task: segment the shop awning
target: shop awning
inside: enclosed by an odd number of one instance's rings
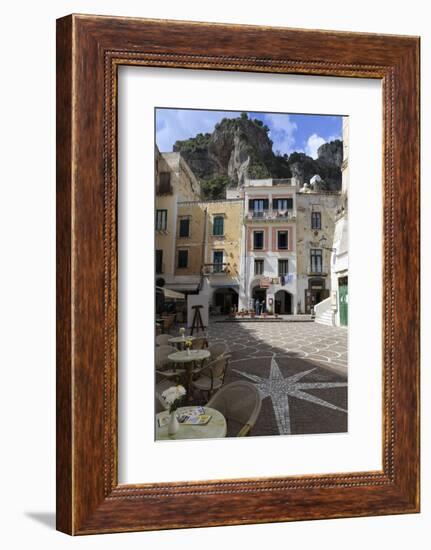
[[[198,283],[178,283],[172,284],[173,283],[169,284],[162,288],[171,290],[182,293],[193,292],[197,292],[198,290]]]
[[[156,287],[157,291],[163,292],[164,296],[166,299],[177,300],[183,300],[185,299],[185,295],[181,293],[174,290],[163,287]]]

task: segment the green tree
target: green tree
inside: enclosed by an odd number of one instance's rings
[[[226,193],[226,189],[229,185],[231,183],[229,177],[225,176],[217,176],[213,178],[207,179],[201,181],[201,188],[204,199],[208,199],[212,200],[217,199],[221,199],[225,198]]]

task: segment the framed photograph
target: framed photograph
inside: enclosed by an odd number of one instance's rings
[[[415,37],[108,17],[72,15],[57,20],[57,529],[71,535],[419,512],[419,38]]]

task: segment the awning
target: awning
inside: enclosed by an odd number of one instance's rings
[[[172,284],[173,283],[169,284],[162,288],[172,290],[178,292],[197,292],[198,290],[198,283],[178,283]]]
[[[185,295],[179,292],[163,287],[156,287],[157,290],[163,292],[164,296],[166,299],[179,300],[183,300],[185,299]]]

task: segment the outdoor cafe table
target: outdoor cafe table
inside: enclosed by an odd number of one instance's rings
[[[192,399],[191,392],[192,382],[192,378],[194,370],[194,366],[196,362],[202,361],[210,357],[210,352],[207,350],[188,350],[183,351],[178,351],[171,354],[168,357],[169,360],[175,363],[180,364],[186,369],[187,373],[186,392],[187,390],[188,399],[191,400]]]
[[[188,341],[188,340],[193,342],[196,338],[195,336],[176,336],[178,337],[173,337],[169,339],[169,343],[174,344],[179,349],[183,349],[186,341]]]
[[[204,414],[208,414],[212,417],[206,425],[192,425],[180,423],[178,432],[173,435],[168,435],[168,423],[165,426],[159,427],[158,419],[162,417],[168,417],[170,412],[166,411],[156,414],[156,440],[183,439],[218,438],[226,437],[227,429],[226,419],[220,412],[215,409],[208,407],[204,407]],[[176,412],[180,415],[199,407],[179,407]]]

